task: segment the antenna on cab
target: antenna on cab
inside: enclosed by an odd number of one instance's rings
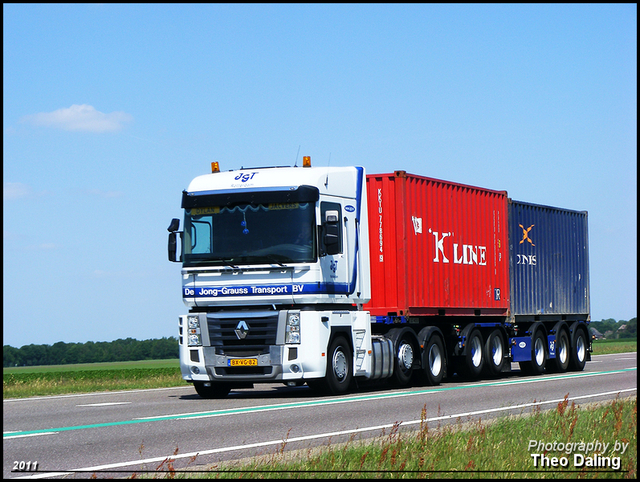
[[[301,146],[299,145],[297,153],[295,160],[294,167],[297,167],[297,160],[299,155],[300,149]]]

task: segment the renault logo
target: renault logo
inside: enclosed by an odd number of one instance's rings
[[[247,335],[249,330],[249,326],[247,324],[244,320],[241,320],[237,325],[234,331],[238,339],[240,340],[244,339]]]

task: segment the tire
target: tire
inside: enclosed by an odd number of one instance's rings
[[[484,363],[486,375],[490,377],[499,377],[505,365],[505,354],[506,352],[504,339],[500,331],[496,329],[490,333],[484,345]]]
[[[547,350],[545,344],[545,338],[541,329],[537,329],[532,339],[532,346],[531,361],[525,362],[520,362],[520,366],[523,372],[532,375],[538,375],[543,374],[547,358]]]
[[[566,329],[561,329],[557,335],[555,345],[555,359],[549,359],[548,362],[549,363],[548,370],[559,373],[563,373],[567,371],[570,361],[571,347],[569,341],[569,337]]]
[[[466,352],[464,358],[464,371],[465,375],[473,379],[479,379],[483,370],[485,361],[482,335],[478,329],[473,329],[469,335],[466,342]]]
[[[205,382],[194,382],[194,387],[199,396],[205,399],[221,399],[226,397],[229,393],[231,389],[231,385],[229,383],[219,382],[211,382],[209,386],[205,386]]]
[[[428,385],[435,386],[440,384],[444,376],[446,369],[446,355],[444,349],[444,345],[439,335],[432,335],[424,346],[423,363],[423,370],[422,374]]]
[[[346,393],[350,386],[352,378],[353,372],[352,364],[353,360],[352,351],[344,336],[337,336],[332,341],[328,350],[327,365],[325,380],[327,391],[334,395]]]
[[[571,349],[569,365],[571,370],[576,371],[582,371],[585,367],[587,355],[587,350],[588,344],[584,329],[577,328],[573,337],[573,342],[571,346]]]
[[[416,364],[416,359],[419,354],[417,341],[412,330],[408,328],[391,330],[387,335],[393,342],[394,350],[394,372],[392,378],[397,385],[402,386],[406,386],[410,384],[413,373],[413,369]]]

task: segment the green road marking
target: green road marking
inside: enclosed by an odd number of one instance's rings
[[[161,416],[156,417],[104,423],[26,431],[11,432],[3,434],[3,439],[39,434],[125,425],[183,419],[220,416],[251,412],[255,412],[293,408],[300,408],[341,403],[357,402],[403,396],[409,396],[472,388],[509,385],[590,376],[595,376],[619,373],[637,370],[637,367],[625,369],[601,372],[563,374],[554,376],[487,382],[451,387],[441,387],[405,392],[396,392],[340,398],[340,399],[321,400],[254,407],[239,408],[206,412]]]

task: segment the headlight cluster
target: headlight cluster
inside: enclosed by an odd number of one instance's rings
[[[285,344],[300,344],[300,313],[289,313],[287,316],[285,336]]]
[[[193,316],[189,315],[187,321],[188,327],[188,346],[201,346],[202,342],[200,324],[198,316]]]

